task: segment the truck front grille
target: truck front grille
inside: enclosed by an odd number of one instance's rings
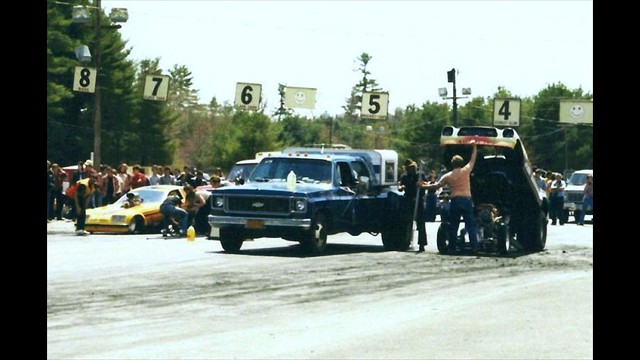
[[[291,213],[291,206],[292,198],[288,197],[256,196],[237,196],[233,195],[225,197],[224,208],[225,212],[230,213],[257,214],[280,214],[285,215]]]
[[[565,191],[565,197],[566,197],[565,201],[570,202],[582,202],[583,196],[584,195],[580,192],[569,192]]]

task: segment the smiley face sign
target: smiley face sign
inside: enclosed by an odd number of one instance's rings
[[[593,124],[593,100],[579,100],[569,99],[569,100],[560,100],[560,111],[559,122],[563,123],[580,124]]]
[[[583,106],[579,104],[573,104],[570,109],[569,112],[570,116],[576,119],[577,119],[581,118],[584,114],[585,110]]]
[[[294,95],[294,101],[297,105],[301,105],[305,103],[307,98],[306,97],[306,93],[303,91],[296,91]]]

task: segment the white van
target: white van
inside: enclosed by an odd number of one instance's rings
[[[572,213],[577,223],[580,213],[584,210],[586,214],[593,215],[593,207],[583,209],[582,201],[584,193],[583,193],[586,181],[587,175],[593,175],[593,169],[586,169],[582,170],[578,170],[573,172],[567,183],[564,193],[565,193],[564,204],[564,218],[566,223]]]

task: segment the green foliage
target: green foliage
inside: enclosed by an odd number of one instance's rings
[[[399,108],[385,120],[360,119],[359,111],[363,91],[382,91],[368,69],[372,56],[364,52],[356,59],[361,77],[351,90],[343,108],[346,112],[329,120],[320,118],[309,119],[295,115],[290,109],[280,108],[273,114],[280,121],[274,122],[264,112],[265,104],[256,112],[240,111],[228,102],[221,104],[213,96],[206,104],[200,104],[197,89],[193,89],[193,75],[185,65],[175,65],[166,72],[171,77],[168,102],[142,100],[146,74],[164,74],[159,59],[145,59],[136,64],[129,60],[130,52],[117,29],[105,28],[100,32],[101,60],[97,83],[101,90],[102,108],[102,163],[114,166],[119,163],[164,164],[179,168],[185,165],[192,165],[209,172],[218,166],[228,170],[236,161],[255,157],[256,152],[279,150],[285,147],[329,142],[329,125],[333,123],[332,142],[346,144],[356,148],[385,148],[398,150],[401,162],[407,158],[426,161],[426,169],[439,169],[441,160],[440,133],[443,127],[452,124],[451,104],[430,102]],[[95,28],[71,23],[71,9],[74,4],[88,4],[88,0],[69,3],[47,2],[47,157],[64,166],[87,158],[93,149],[94,110],[94,94],[73,92],[71,87],[76,60],[74,49],[81,44],[95,46]],[[521,98],[520,124],[517,130],[534,165],[550,170],[593,168],[593,126],[558,123],[560,99],[592,99],[592,95],[577,89],[572,90],[559,83],[548,86],[533,97]],[[480,125],[493,126],[493,98],[518,98],[504,87],[499,87],[493,96],[472,98],[459,107],[457,126]],[[280,83],[281,97],[285,86]],[[105,25],[109,21],[102,13]]]
[[[376,80],[368,77],[371,73],[367,68],[368,63],[371,61],[372,57],[367,53],[363,52],[357,59],[358,63],[358,67],[355,71],[362,73],[362,79],[356,84],[352,88],[350,95],[347,99],[347,103],[342,107],[345,111],[345,120],[348,122],[355,122],[358,118],[358,110],[360,109],[362,101],[362,96],[363,92],[373,91],[373,92],[382,90]]]

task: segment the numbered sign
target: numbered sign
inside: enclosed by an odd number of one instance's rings
[[[73,91],[91,93],[95,93],[96,70],[95,68],[78,66],[75,66],[74,79],[73,87]]]
[[[259,108],[261,100],[261,94],[262,88],[261,84],[243,83],[238,82],[236,86],[235,101],[234,105],[237,109],[257,111]]]
[[[361,110],[361,118],[380,119],[386,119],[388,114],[389,94],[384,92],[363,92]]]
[[[145,83],[143,95],[143,99],[147,100],[160,101],[165,101],[167,100],[169,84],[170,77],[165,75],[147,75],[145,79]]]
[[[495,126],[519,126],[520,112],[520,99],[494,99],[494,112],[493,121]]]

